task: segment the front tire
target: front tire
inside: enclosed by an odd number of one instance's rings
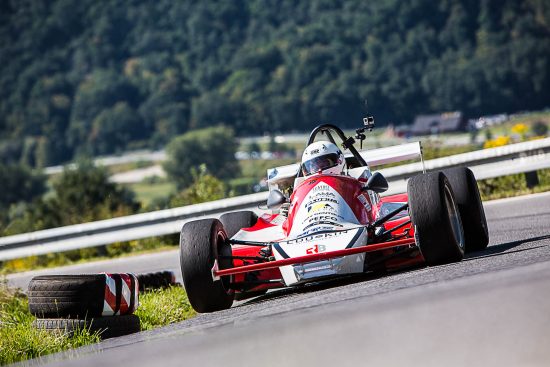
[[[465,242],[463,229],[459,211],[457,207],[451,185],[445,175],[441,172],[433,172],[412,177],[409,181],[407,189],[408,193],[410,214],[412,223],[415,227],[415,238],[427,265],[438,265],[461,261],[464,255]]]
[[[217,311],[230,308],[234,299],[234,292],[230,287],[231,277],[223,277],[219,280],[213,280],[212,270],[216,260],[220,269],[232,267],[232,260],[225,258],[231,255],[231,248],[227,241],[228,237],[221,222],[216,219],[204,219],[186,223],[182,229],[180,237],[180,262],[184,286],[189,300],[193,308],[200,313]]]

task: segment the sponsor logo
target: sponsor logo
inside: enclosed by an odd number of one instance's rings
[[[313,213],[323,210],[328,211],[333,211],[334,209],[330,204],[323,202],[319,202],[308,206],[306,204],[306,208],[308,212],[312,214]]]
[[[338,201],[336,199],[324,198],[316,198],[309,201],[305,204],[305,207],[308,208],[308,211],[310,210],[309,208],[313,206],[318,203],[325,204],[331,203],[336,204],[338,204]]]
[[[337,222],[339,218],[335,214],[331,213],[326,213],[320,214],[322,213],[317,214],[317,213],[305,219],[302,223],[309,223],[325,221],[333,221]]]
[[[303,235],[307,235],[322,231],[332,230],[334,228],[331,226],[326,226],[320,225],[322,226],[311,228],[313,229],[308,230],[303,232]]]
[[[363,194],[362,194],[358,196],[359,201],[361,202],[368,212],[369,211],[372,209],[372,208],[370,204],[366,198]]]
[[[325,197],[330,198],[335,198],[336,196],[333,192],[327,191],[323,191],[325,192],[317,192],[309,196],[312,198],[321,198]]]
[[[305,273],[317,271],[329,269],[332,269],[332,265],[330,264],[326,264],[328,265],[321,265],[312,267],[308,267],[304,269],[303,273],[305,274]]]
[[[307,249],[306,252],[308,254],[316,254],[321,252],[325,252],[326,250],[326,246],[322,245],[315,245],[312,247]]]
[[[286,244],[296,244],[304,242],[309,242],[315,240],[322,240],[328,238],[332,238],[340,236],[349,232],[351,230],[342,230],[344,231],[331,232],[315,234],[313,234],[295,239],[287,241],[286,240]],[[325,228],[329,228],[331,227],[327,227]]]
[[[278,171],[275,167],[270,174],[269,173],[268,180],[272,179],[277,176],[278,172]]]
[[[331,190],[331,187],[329,185],[325,184],[320,184],[316,186],[312,189],[312,192],[319,192],[326,191],[324,192]]]
[[[329,225],[337,227],[342,227],[344,226],[336,222],[328,221],[321,221],[319,222],[311,223],[303,228],[304,231],[316,225]]]

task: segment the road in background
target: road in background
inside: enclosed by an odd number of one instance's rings
[[[421,268],[376,278],[367,275],[315,284],[297,289],[274,291],[263,297],[244,303],[225,311],[200,315],[190,320],[159,329],[105,341],[98,344],[46,357],[40,362],[58,366],[89,366],[125,364],[135,366],[179,366],[189,364],[236,366],[260,365],[273,366],[311,366],[320,364],[401,366],[406,365],[440,366],[484,365],[488,366],[547,365],[550,360],[550,313],[550,193],[489,202],[485,205],[491,237],[490,245],[486,250],[471,254],[463,262],[442,266]]]

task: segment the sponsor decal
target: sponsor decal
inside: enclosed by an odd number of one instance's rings
[[[325,184],[320,184],[312,188],[312,192],[320,192],[327,191],[331,190],[331,187],[329,185]]]
[[[306,208],[309,213],[312,214],[319,211],[334,211],[334,209],[330,204],[323,202],[317,202],[319,203],[314,203],[311,205],[306,205]]]
[[[314,245],[313,247],[309,248],[306,250],[306,254],[316,254],[321,252],[325,252],[326,250],[326,246],[322,245]]]
[[[322,265],[313,267],[308,267],[304,269],[304,273],[318,271],[322,270],[331,269],[332,267],[331,263],[326,265]]]
[[[305,207],[308,208],[308,212],[309,210],[309,208],[317,203],[329,203],[338,204],[338,202],[336,199],[324,198],[316,198],[309,201],[305,204]]]
[[[303,232],[303,235],[307,235],[322,231],[333,230],[333,228],[332,226],[320,225],[319,227],[315,227],[310,229]]]
[[[317,214],[316,212],[316,214],[305,219],[302,223],[310,223],[326,221],[333,221],[337,222],[339,218],[335,214],[331,213],[321,213]]]
[[[337,227],[342,227],[344,226],[340,224],[335,222],[327,221],[322,221],[318,222],[312,223],[304,227],[304,231],[316,225],[329,225]]]
[[[322,192],[317,192],[312,195],[311,194],[311,198],[334,198],[337,196],[332,192],[328,191],[324,191]]]
[[[268,177],[268,180],[270,180],[277,176],[278,172],[278,171],[275,167],[271,172]]]
[[[363,194],[362,194],[358,196],[359,201],[361,202],[368,212],[369,211],[372,209],[372,208],[370,204],[366,198]]]
[[[310,235],[287,241],[284,242],[287,244],[298,244],[304,242],[309,242],[315,240],[320,240],[328,238],[332,238],[340,236],[349,232],[351,230],[341,230],[343,231],[330,232],[315,234]]]

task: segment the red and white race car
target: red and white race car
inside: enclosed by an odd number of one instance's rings
[[[267,204],[268,213],[258,216],[252,210],[224,214],[219,219],[204,219],[186,223],[182,229],[180,239],[180,255],[182,276],[189,300],[194,309],[199,312],[209,312],[230,308],[236,296],[241,299],[265,293],[268,289],[293,286],[323,279],[359,273],[398,270],[417,265],[436,265],[461,261],[465,252],[484,249],[488,243],[487,224],[476,181],[470,169],[459,167],[439,172],[423,173],[408,179],[406,193],[380,197],[389,187],[386,180],[379,172],[372,174],[365,157],[381,155],[376,150],[357,152],[354,137],[347,137],[338,126],[326,124],[313,129],[307,147],[321,135],[327,140],[342,147],[346,154],[344,174],[315,174],[304,177],[299,164],[268,170],[270,192]],[[409,154],[399,154],[399,148],[386,150],[385,163],[411,158]],[[364,139],[365,128],[372,128],[372,120],[366,118],[365,127],[358,129],[355,138]]]

